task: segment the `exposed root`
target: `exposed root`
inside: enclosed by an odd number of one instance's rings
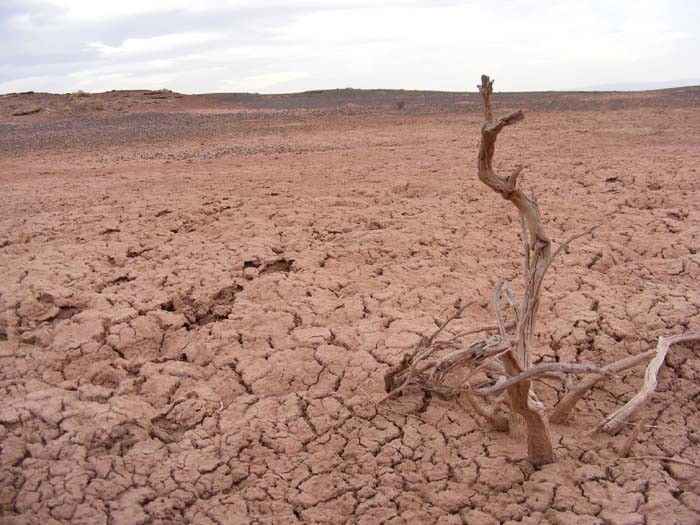
[[[572,388],[559,402],[555,407],[550,417],[550,421],[554,423],[565,423],[568,419],[571,411],[579,400],[599,381],[604,378],[604,375],[596,373],[588,376]],[[607,372],[618,373],[642,364],[654,356],[656,350],[652,350],[633,356],[628,357],[607,365],[601,368]]]
[[[464,392],[464,396],[477,414],[485,418],[496,431],[507,432],[509,428],[508,419],[496,413],[495,407],[491,409],[483,407],[473,394],[473,393],[468,390]]]
[[[611,434],[616,434],[623,428],[625,423],[639,410],[645,405],[656,388],[658,372],[665,359],[667,353],[672,345],[687,342],[696,342],[700,341],[700,333],[692,333],[682,334],[669,337],[659,337],[658,343],[655,356],[646,368],[644,382],[638,393],[624,405],[605,418],[596,426],[595,430],[603,430]]]

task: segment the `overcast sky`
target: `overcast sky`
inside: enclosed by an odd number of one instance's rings
[[[700,83],[700,0],[492,0],[488,1],[329,0],[0,0],[0,93],[30,90],[60,92],[142,88],[167,88],[186,93],[245,91],[269,93],[331,88],[392,88],[473,91],[482,71],[496,78],[498,90],[551,90],[597,87],[653,87],[660,85]]]

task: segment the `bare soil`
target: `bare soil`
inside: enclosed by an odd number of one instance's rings
[[[85,524],[195,523],[700,524],[700,470],[691,466],[638,456],[664,456],[700,464],[700,357],[697,347],[679,346],[671,350],[631,459],[619,460],[616,451],[633,428],[615,437],[587,434],[597,421],[631,396],[641,382],[641,369],[601,384],[580,403],[569,426],[554,426],[558,462],[535,470],[526,460],[525,444],[493,431],[462,402],[433,399],[426,407],[417,391],[381,406],[384,372],[441,322],[459,297],[474,302],[450,328],[452,332],[492,322],[491,293],[500,275],[516,293],[521,289],[519,228],[514,209],[476,180],[476,154],[481,120],[476,95],[408,92],[350,92],[345,90],[289,96],[182,96],[168,92],[118,92],[86,96],[33,94],[0,96],[0,523]],[[645,93],[496,94],[496,112],[523,107],[527,119],[499,138],[497,158],[504,172],[525,162],[522,185],[536,191],[547,230],[556,242],[594,223],[601,227],[575,243],[552,268],[543,293],[538,336],[538,359],[602,364],[654,347],[658,336],[700,329],[700,88]],[[538,384],[538,394],[550,406],[563,391]]]

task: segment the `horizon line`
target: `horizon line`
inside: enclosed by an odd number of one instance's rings
[[[364,88],[344,87],[342,88],[320,88],[301,91],[264,93],[251,91],[218,91],[186,93],[167,88],[154,89],[146,88],[113,89],[104,91],[88,91],[80,90],[64,92],[40,91],[26,90],[28,91],[0,93],[0,96],[37,94],[60,95],[68,95],[79,92],[91,94],[102,94],[118,92],[152,92],[165,91],[189,96],[228,95],[273,96],[316,94],[335,91],[369,91],[432,93],[469,94],[478,95],[478,91],[463,91],[431,89],[397,88]],[[505,94],[528,94],[561,93],[636,93],[663,91],[669,91],[692,88],[700,88],[700,80],[693,80],[695,83],[666,87],[634,88],[612,87],[615,85],[607,85],[582,88],[547,90],[524,90],[502,91],[494,90],[494,93]]]

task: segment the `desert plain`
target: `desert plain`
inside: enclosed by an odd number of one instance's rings
[[[516,210],[477,180],[476,161],[482,116],[477,93],[337,90],[273,96],[239,95],[185,96],[164,90],[63,95],[15,94],[0,96],[0,524],[146,524],[344,523],[377,524],[700,524],[700,348],[679,344],[669,354],[628,459],[617,455],[632,427],[615,436],[588,431],[635,393],[642,381],[643,366],[600,382],[577,406],[568,425],[553,425],[557,463],[536,468],[528,463],[526,445],[492,429],[461,399],[424,398],[416,389],[384,404],[384,373],[438,327],[458,299],[469,305],[441,336],[493,323],[492,294],[499,277],[517,294],[522,291],[522,251]],[[522,186],[536,193],[545,227],[556,244],[591,225],[599,228],[571,244],[553,265],[546,279],[537,327],[536,360],[603,364],[656,347],[657,337],[700,330],[700,87],[637,93],[495,93],[496,114],[523,108],[526,119],[502,134],[497,145],[496,164],[505,174],[523,163]],[[537,384],[538,395],[550,407],[565,393],[561,383]]]

